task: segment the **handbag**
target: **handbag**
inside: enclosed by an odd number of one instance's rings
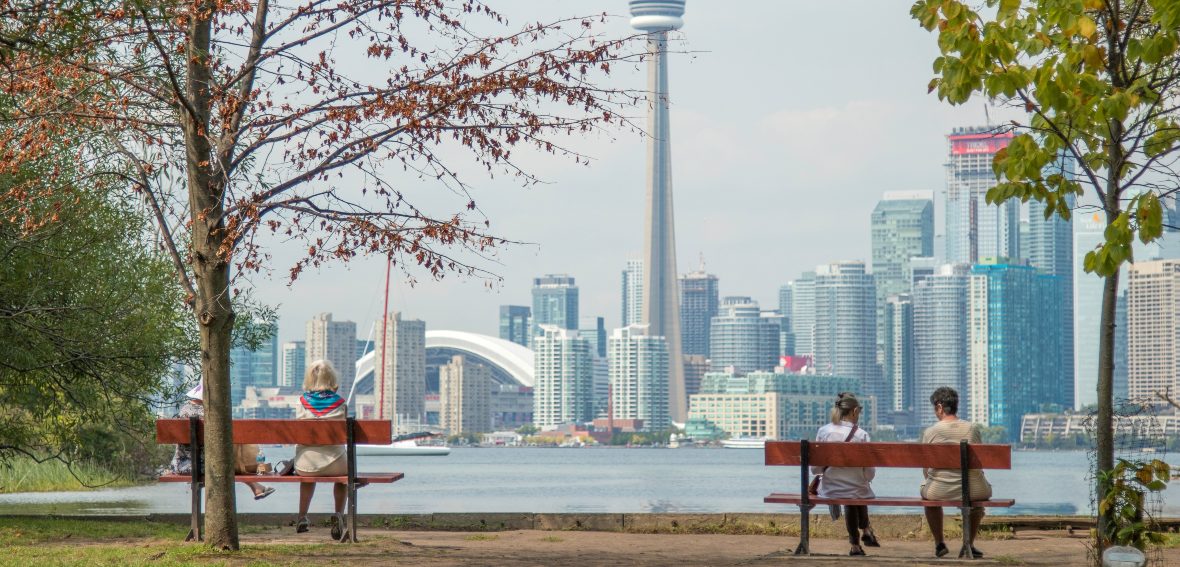
[[[822,472],[813,477],[808,487],[808,494],[814,496],[818,495],[820,484],[824,475],[829,467],[825,466]],[[851,429],[844,442],[849,442],[858,430],[858,425],[854,424]]]

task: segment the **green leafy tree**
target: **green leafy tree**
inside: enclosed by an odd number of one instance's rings
[[[1115,313],[1120,267],[1133,259],[1132,242],[1137,239],[1146,244],[1160,237],[1164,226],[1162,199],[1175,199],[1177,151],[1180,131],[1177,95],[1180,84],[1180,3],[1168,0],[986,0],[986,15],[957,0],[918,0],[910,13],[927,30],[936,31],[941,54],[933,63],[935,77],[928,87],[947,103],[963,104],[977,94],[1027,111],[1027,119],[1011,122],[1019,134],[996,156],[993,167],[1000,181],[986,196],[991,204],[1013,199],[1042,201],[1047,215],[1070,219],[1074,197],[1094,203],[1089,211],[1105,223],[1105,242],[1085,256],[1085,271],[1104,278],[1097,383],[1098,406],[1096,423],[1097,463],[1100,472],[1114,470],[1112,423]],[[1065,155],[1075,160],[1078,168],[1077,180],[1051,165]],[[1099,514],[1100,534],[1113,517],[1109,509]],[[1097,483],[1096,490],[1101,502],[1108,486]]]

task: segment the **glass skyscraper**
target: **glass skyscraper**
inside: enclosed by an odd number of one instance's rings
[[[499,313],[499,338],[528,347],[530,310],[529,306],[501,305]]]
[[[985,200],[986,192],[997,183],[992,167],[993,159],[997,151],[1007,146],[1014,136],[1011,132],[1003,132],[1001,127],[984,126],[956,128],[948,137],[950,147],[947,168],[947,185],[945,193],[945,261],[951,263],[975,263],[982,257],[1018,257],[1020,249],[1019,238],[1019,202],[1007,201],[999,205],[988,205]]]
[[[792,290],[791,296],[792,306],[790,311],[789,322],[794,337],[795,349],[795,355],[814,355],[815,314],[815,272],[804,272],[800,278],[790,283]]]
[[[1049,219],[1045,219],[1045,203],[1031,199],[1028,203],[1028,231],[1021,243],[1025,258],[1035,268],[1044,273],[1055,276],[1062,289],[1060,295],[1062,303],[1062,323],[1061,366],[1068,379],[1064,385],[1067,407],[1074,407],[1077,401],[1075,390],[1074,299],[1074,232],[1072,224],[1054,213]],[[1060,174],[1071,180],[1074,176],[1074,159],[1064,158],[1057,161],[1046,169],[1046,175]],[[1071,209],[1075,204],[1074,195],[1065,197]]]
[[[814,291],[815,309],[814,364],[817,373],[852,377],[861,380],[863,394],[875,397],[879,407],[892,407],[891,392],[881,379],[876,356],[876,294],[873,275],[868,273],[863,261],[847,261],[817,267]]]
[[[551,274],[534,279],[532,314],[532,336],[538,336],[541,332],[541,325],[552,325],[563,329],[576,330],[579,322],[578,311],[578,288],[573,277],[564,274],[556,275]]]
[[[668,353],[665,337],[648,336],[646,326],[633,325],[614,330],[609,341],[609,371],[614,419],[643,419],[645,429],[649,431],[663,431],[671,425],[668,409]]]
[[[917,257],[931,257],[934,253],[934,230],[933,195],[929,192],[889,192],[876,206],[871,216],[872,270],[876,288],[878,324],[882,326],[886,299],[891,296],[910,292],[911,259]],[[881,328],[882,337],[885,331]]]
[[[708,355],[710,346],[710,329],[712,318],[718,314],[719,304],[719,284],[717,276],[701,271],[680,275],[680,309],[682,348],[685,355]]]
[[[927,276],[916,283],[913,293],[914,382],[915,386],[913,395],[915,410],[923,427],[931,425],[936,421],[927,399],[936,388],[944,386],[955,388],[960,393],[960,408],[967,409],[967,362],[968,358],[967,327],[967,290],[970,265],[959,264],[940,266],[934,274]]]
[[[306,365],[306,349],[304,341],[284,342],[281,348],[282,367],[277,385],[287,387],[302,388]]]
[[[635,324],[642,324],[643,300],[644,264],[642,260],[628,260],[622,274],[621,282],[622,286],[622,323],[624,327]]]
[[[252,326],[269,333],[269,337],[261,342],[257,349],[253,350],[240,346],[231,348],[230,355],[231,366],[230,370],[231,396],[232,404],[236,406],[243,400],[246,387],[272,387],[278,385],[279,347],[278,349],[277,325],[261,322],[253,322]]]
[[[887,297],[883,314],[883,337],[884,372],[886,384],[891,390],[891,407],[884,407],[882,411],[912,412],[917,405],[914,400],[913,303],[911,294],[900,294]]]
[[[735,374],[740,375],[759,370],[772,370],[778,363],[781,324],[775,320],[763,317],[759,305],[748,297],[726,297],[722,302],[720,314],[712,319],[710,338],[710,367],[719,371],[732,367]]]

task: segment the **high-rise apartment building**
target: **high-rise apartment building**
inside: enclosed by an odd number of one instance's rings
[[[891,392],[881,379],[876,357],[876,293],[873,275],[868,273],[863,261],[846,261],[817,267],[814,291],[815,304],[814,364],[818,374],[845,376],[861,380],[861,394],[875,397],[879,407],[891,407]]]
[[[358,358],[356,351],[356,324],[351,321],[333,321],[331,313],[320,313],[306,323],[306,364],[323,359],[329,361],[339,373],[340,395],[347,399],[355,377],[355,364]]]
[[[647,335],[647,326],[634,325],[614,330],[609,341],[609,371],[614,419],[643,420],[644,426],[648,431],[663,431],[671,425],[668,409],[668,356],[666,338]]]
[[[719,281],[717,276],[706,273],[702,270],[680,276],[680,318],[683,354],[688,355],[709,355],[711,321],[719,312]]]
[[[250,387],[272,387],[277,385],[278,378],[279,354],[277,332],[277,325],[265,322],[251,322],[261,332],[270,333],[267,338],[253,350],[241,346],[232,348],[230,352],[230,368],[231,400],[233,405],[238,405],[245,396],[245,388]]]
[[[622,319],[624,327],[635,324],[643,324],[642,318],[643,308],[643,298],[644,264],[642,260],[635,259],[627,261],[626,266],[622,273]]]
[[[563,329],[576,330],[579,322],[579,291],[574,278],[567,275],[550,275],[534,278],[531,332],[532,337],[539,336],[542,325],[552,325]]]
[[[420,320],[403,319],[400,312],[391,312],[377,322],[376,335],[376,355],[373,392],[377,419],[394,419],[396,432],[403,433],[420,431],[426,422],[425,398],[426,394],[426,358],[425,341],[426,323]]]
[[[703,355],[684,355],[684,361],[686,392],[688,396],[699,392],[702,380],[705,373],[709,371],[710,367],[709,361],[707,357]]]
[[[871,215],[872,271],[876,289],[879,338],[883,337],[884,310],[887,297],[911,292],[911,260],[916,257],[929,257],[933,255],[934,235],[933,193],[916,192],[889,192],[879,201]]]
[[[1131,265],[1128,272],[1127,309],[1127,384],[1129,397],[1133,400],[1151,400],[1158,392],[1180,392],[1180,258],[1155,261],[1141,261]]]
[[[795,355],[797,348],[797,341],[794,333],[793,316],[794,298],[793,300],[794,288],[794,282],[788,282],[787,284],[780,286],[778,295],[779,303],[779,311],[784,318],[783,334],[781,342],[784,355]]]
[[[796,355],[809,356],[814,354],[815,314],[815,272],[804,272],[801,277],[789,284],[792,288],[792,307],[789,321],[794,338]]]
[[[527,347],[530,330],[530,323],[531,309],[527,306],[501,305],[499,313],[499,338]]]
[[[934,390],[944,386],[955,388],[960,393],[960,409],[968,408],[967,373],[968,349],[967,316],[967,292],[970,266],[963,264],[940,266],[936,272],[918,282],[913,290],[914,344],[914,406],[924,428],[936,422],[927,400]]]
[[[607,354],[607,333],[605,327],[605,322],[603,317],[582,317],[579,327],[580,335],[591,343],[592,353],[599,358],[606,358]]]
[[[1015,135],[997,126],[955,128],[948,138],[950,149],[947,166],[947,185],[945,193],[945,261],[951,263],[975,263],[982,257],[1018,257],[1020,248],[1019,239],[1019,202],[1007,201],[998,205],[986,204],[986,192],[997,183],[992,164],[996,152],[1007,146]]]
[[[281,344],[281,372],[280,372],[277,386],[302,388],[306,366],[306,349],[304,341],[295,341]]]
[[[712,319],[710,335],[710,364],[712,368],[720,370],[731,368],[734,373],[740,375],[759,370],[770,371],[778,364],[779,336],[781,328],[777,321],[762,317],[759,304],[748,297],[726,297],[722,302],[720,314]]]
[[[910,259],[908,279],[911,292],[918,282],[927,277],[935,273],[940,265],[938,259],[934,257],[915,257]]]
[[[440,426],[452,434],[492,432],[491,393],[493,382],[490,370],[483,365],[469,362],[462,355],[455,355],[449,363],[439,367],[440,407]]]
[[[1066,385],[1067,375],[1061,365],[1063,288],[1057,276],[1040,273],[1030,266],[1010,264],[1006,259],[985,259],[985,263],[972,266],[968,287],[968,390],[965,416],[975,423],[1004,427],[1013,440],[1019,434],[1022,415],[1045,411],[1060,411],[1066,403],[1073,404]]]
[[[911,294],[900,294],[887,297],[883,314],[883,335],[884,375],[886,384],[890,391],[891,407],[883,407],[882,411],[913,412],[917,406],[914,399],[914,357],[913,324],[913,302]]]
[[[562,424],[587,422],[593,419],[593,371],[590,341],[580,337],[578,331],[561,328],[555,325],[545,325],[541,328],[542,334],[535,337],[533,342],[535,377],[533,423],[541,429],[552,429]]]
[[[1062,303],[1061,366],[1068,379],[1064,385],[1069,407],[1076,405],[1075,383],[1074,306],[1074,234],[1072,224],[1054,213],[1049,219],[1045,219],[1045,203],[1031,199],[1028,203],[1028,230],[1021,243],[1023,251],[1022,258],[1029,261],[1032,266],[1043,273],[1055,276],[1062,287],[1060,295]],[[1071,180],[1074,176],[1074,159],[1064,158],[1047,167],[1047,175],[1060,174]],[[1069,194],[1066,198],[1069,206],[1073,208],[1075,204],[1074,196]]]

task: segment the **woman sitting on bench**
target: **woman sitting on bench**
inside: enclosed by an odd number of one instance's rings
[[[870,485],[875,475],[875,467],[855,468],[812,466],[811,473],[823,476],[819,482],[818,495],[824,498],[870,499],[875,497]],[[831,414],[831,423],[820,428],[816,437],[816,442],[869,442],[870,438],[867,432],[859,428],[858,423],[863,408],[853,393],[846,392],[838,395]],[[844,506],[845,523],[851,545],[850,556],[866,556],[861,544],[872,547],[880,547],[870,525],[867,505]],[[839,507],[833,506],[833,518],[838,517]]]
[[[938,422],[924,430],[921,439],[921,443],[958,443],[964,439],[973,444],[982,443],[979,425],[959,419],[957,415],[959,396],[952,387],[940,387],[933,392],[930,398]],[[947,501],[962,499],[962,477],[960,469],[924,469],[925,481],[921,486],[920,493],[923,499]],[[944,515],[941,507],[924,507],[925,515],[936,544],[935,555],[942,558],[950,552],[944,542],[943,523]],[[991,499],[992,489],[981,469],[968,469],[968,478],[971,501]],[[984,507],[972,507],[970,513],[970,549],[975,558],[982,558],[983,554],[973,546],[984,514]]]
[[[347,409],[344,399],[338,395],[339,381],[337,372],[329,361],[320,359],[311,363],[307,368],[303,385],[304,392],[296,409],[296,419],[347,419]],[[346,445],[297,445],[294,463],[295,474],[303,476],[346,476],[348,472]],[[343,533],[345,524],[343,515],[347,496],[347,484],[335,483],[333,488],[334,494],[334,512],[331,531],[332,539],[339,540]],[[315,489],[316,483],[305,482],[300,484],[299,516],[297,524],[297,533],[307,532],[310,528],[307,515]]]

